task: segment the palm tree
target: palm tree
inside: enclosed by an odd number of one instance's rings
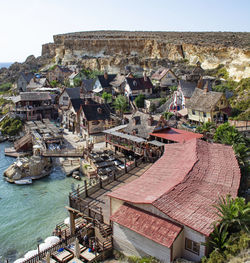
[[[115,109],[120,112],[120,113],[123,118],[123,114],[126,109],[127,109],[128,105],[127,100],[125,96],[119,95],[115,100],[114,105]]]
[[[219,218],[218,222],[224,227],[225,227],[231,232],[229,233],[238,232],[241,230],[245,230],[243,231],[249,232],[250,222],[250,203],[245,204],[245,199],[240,197],[236,197],[234,200],[229,194],[226,198],[222,197],[219,198],[219,200],[218,204],[213,206],[217,209],[216,213]]]
[[[223,252],[227,247],[229,243],[228,242],[228,234],[227,227],[225,227],[222,225],[218,225],[214,224],[214,230],[211,234],[208,240],[208,243],[204,244],[213,250],[218,250],[221,252]]]

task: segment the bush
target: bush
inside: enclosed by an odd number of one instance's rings
[[[58,83],[59,84],[57,80],[52,80],[50,83],[50,84],[53,88],[57,87]]]
[[[103,100],[104,99],[106,103],[111,103],[112,101],[112,94],[111,93],[103,92],[102,95]]]
[[[12,84],[10,83],[5,83],[1,85],[0,86],[0,92],[3,93],[10,90],[12,86]]]
[[[163,115],[166,120],[168,120],[173,116],[175,115],[171,112],[165,112]]]
[[[166,98],[161,98],[159,104],[159,106],[163,105],[166,101]]]
[[[135,103],[138,108],[144,108],[144,104],[145,96],[146,95],[140,94],[136,97],[135,102]]]
[[[18,134],[22,129],[23,125],[20,119],[16,118],[15,119],[9,118],[7,118],[3,120],[0,127],[1,127],[1,131],[4,135],[8,135],[13,136]]]

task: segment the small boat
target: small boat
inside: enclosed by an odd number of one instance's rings
[[[32,179],[22,179],[18,180],[15,180],[14,183],[16,184],[23,185],[28,184],[32,184]]]

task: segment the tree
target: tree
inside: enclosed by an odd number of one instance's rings
[[[74,78],[73,83],[74,81],[74,86],[77,87],[81,86],[82,82],[82,79],[80,78]]]
[[[52,80],[50,83],[50,84],[53,88],[57,87],[58,83],[59,84],[57,80]]]
[[[111,103],[112,101],[112,94],[111,93],[103,92],[102,95],[103,100],[104,99],[106,103]]]
[[[232,145],[238,143],[244,143],[244,138],[234,126],[231,126],[228,122],[221,125],[217,128],[214,136],[214,140],[223,144]]]
[[[221,197],[219,199],[218,205],[214,205],[217,211],[216,213],[219,218],[218,222],[219,222],[221,226],[225,227],[230,231],[228,232],[232,233],[238,232],[242,230],[249,232],[250,222],[250,203],[245,204],[245,199],[241,197],[237,197],[234,199],[229,195],[225,197],[227,198]]]
[[[119,95],[115,100],[114,105],[115,109],[120,112],[120,113],[123,118],[123,114],[126,109],[127,109],[128,105],[127,100],[125,96]]]
[[[225,123],[221,125],[216,129],[216,131],[214,137],[215,142],[218,142],[229,145],[232,145],[238,159],[240,163],[245,165],[245,161],[248,156],[249,150],[249,141],[248,139],[243,137],[240,133],[234,126],[230,126],[229,123]]]
[[[144,108],[145,95],[141,94],[139,94],[135,99],[135,103],[138,108]]]
[[[222,225],[218,225],[214,224],[214,230],[211,234],[209,238],[208,242],[206,245],[210,248],[214,250],[218,250],[221,252],[225,250],[227,248],[228,244],[228,234],[227,227]]]

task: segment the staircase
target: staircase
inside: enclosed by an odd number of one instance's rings
[[[32,142],[32,138],[30,134],[29,133],[27,134],[23,137],[16,141],[15,140],[14,147],[17,152],[19,150],[28,143],[31,143]]]

